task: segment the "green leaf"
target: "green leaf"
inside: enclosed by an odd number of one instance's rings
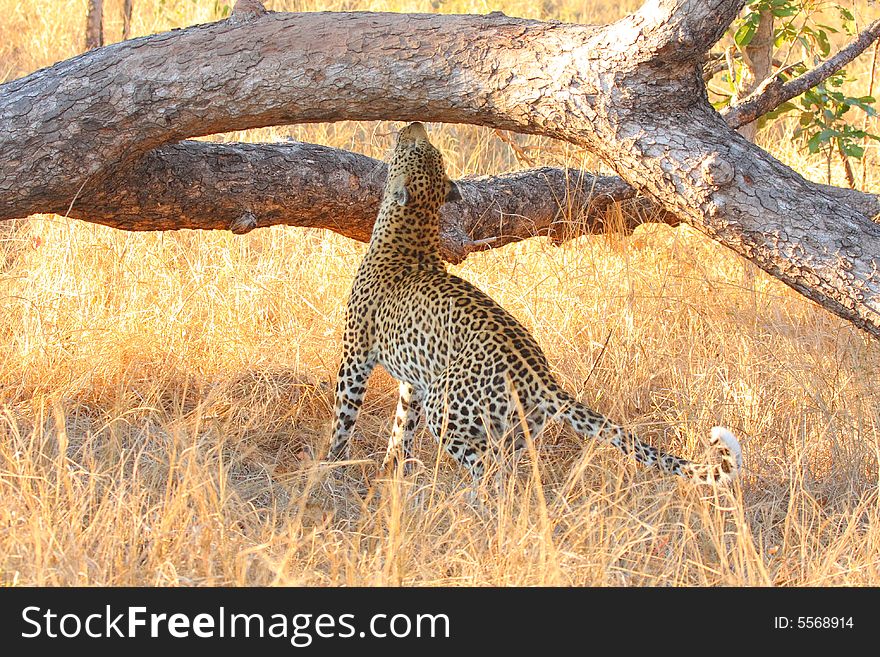
[[[872,105],[875,101],[872,97],[868,96],[864,97],[855,98],[851,97],[847,98],[848,104],[857,107],[866,113],[870,117],[877,116],[877,110]]]
[[[794,27],[791,23],[787,23],[775,29],[776,40],[786,41],[790,41],[794,39],[797,33]]]
[[[844,30],[850,35],[855,34],[856,30],[855,21],[853,14],[845,8],[838,5],[837,8],[840,14]]]
[[[774,109],[768,112],[762,117],[763,121],[760,125],[776,119],[782,115],[792,111],[797,111],[799,108],[793,103],[789,101],[786,101]]]
[[[737,45],[742,48],[747,47],[753,38],[757,28],[757,23],[746,20],[737,30],[734,36],[734,40]]]
[[[821,133],[817,133],[812,136],[809,140],[807,144],[810,153],[814,154],[818,152],[821,146],[821,141],[822,141],[820,137]]]
[[[859,145],[851,143],[841,143],[841,149],[847,156],[852,157],[858,159],[862,158],[865,152],[865,148]]]
[[[815,34],[818,46],[823,57],[826,57],[830,52],[831,47],[826,32],[823,30],[818,30]]]

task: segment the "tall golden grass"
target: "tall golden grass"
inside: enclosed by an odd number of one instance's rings
[[[420,432],[416,451],[424,466],[410,479],[389,481],[377,475],[397,388],[383,372],[373,376],[352,453],[362,463],[328,470],[311,459],[326,445],[345,294],[365,246],[325,232],[277,227],[241,237],[211,232],[132,234],[49,215],[0,225],[0,583],[12,585],[376,585],[880,585],[878,488],[880,347],[875,342],[690,229],[647,225],[630,237],[584,237],[556,248],[540,238],[471,257],[455,271],[488,292],[532,329],[568,389],[661,446],[700,458],[709,426],[725,423],[743,440],[747,467],[740,484],[728,491],[710,492],[641,470],[612,451],[555,428],[544,433],[532,463],[470,505],[468,479]],[[86,0],[0,0],[0,80],[16,77],[80,52]],[[605,23],[639,4],[568,0],[490,2],[397,0],[366,2],[266,2],[273,10],[382,9],[405,11],[487,12]],[[446,154],[452,176],[498,172],[528,165],[491,131],[461,126],[432,126],[433,138]],[[292,136],[383,157],[392,143],[394,124],[348,123],[249,131],[224,137],[260,141]],[[135,1],[135,35],[216,19],[226,2]],[[587,153],[546,139],[515,137],[533,163],[601,168]],[[824,179],[825,163],[796,149],[784,124],[761,136],[765,148],[809,177]],[[870,56],[852,65],[853,91],[867,91]],[[107,1],[108,39],[121,34],[120,2]],[[868,153],[867,190],[880,191],[873,149]],[[856,2],[859,19],[869,19],[867,3]]]

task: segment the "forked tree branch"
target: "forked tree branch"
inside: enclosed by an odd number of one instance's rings
[[[738,135],[708,103],[700,71],[703,55],[735,17],[743,0],[651,0],[637,13],[609,26],[581,26],[490,16],[409,15],[357,13],[289,14],[236,11],[230,20],[113,44],[0,87],[0,219],[71,206],[82,210],[103,192],[108,206],[122,195],[137,196],[137,189],[112,189],[151,151],[193,136],[277,124],[370,119],[459,122],[558,138],[592,150],[635,190],[810,298],[876,336],[880,336],[880,228],[865,210],[877,204],[865,194],[862,203],[841,202],[844,192],[811,183]],[[241,233],[265,220],[245,207],[237,216],[224,217],[224,225]],[[554,202],[547,216],[559,217],[558,193],[536,193],[537,198]],[[467,250],[488,245],[474,232],[461,239]],[[250,171],[249,183],[258,187],[272,164]],[[501,223],[494,233],[518,234],[514,224]],[[229,160],[242,167],[254,152],[234,146],[250,155]],[[147,207],[151,199],[131,199],[132,206]],[[218,150],[216,164],[222,171],[226,151]],[[281,181],[263,193],[274,194],[285,186]],[[324,179],[324,196],[334,194],[333,186]],[[277,151],[264,151],[281,162]]]
[[[45,209],[125,230],[229,229],[244,233],[256,227],[280,224],[326,228],[360,241],[368,240],[380,197],[385,164],[351,152],[307,144],[214,144],[187,141],[158,149],[97,185],[86,185],[72,202]],[[630,231],[639,223],[657,221],[676,226],[681,220],[637,193],[619,177],[594,175],[544,167],[539,170],[461,183],[466,191],[464,202],[444,209],[444,244],[447,259],[458,262],[472,252],[539,235],[572,235],[610,231]],[[803,77],[820,82],[864,50],[878,31],[879,20],[866,29],[853,44]],[[880,203],[874,195],[833,188],[843,201],[863,207],[868,215],[880,213]],[[767,85],[749,98],[747,107],[760,107],[764,113],[778,106],[780,85]],[[264,13],[254,0],[236,4],[234,20],[255,20]],[[734,129],[746,118],[738,106],[724,113],[727,123]],[[609,202],[628,202],[616,219],[608,218]]]

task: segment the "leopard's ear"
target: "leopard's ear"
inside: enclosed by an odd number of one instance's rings
[[[388,191],[395,203],[402,207],[406,207],[410,203],[411,197],[406,184],[406,180],[402,177],[400,177],[395,180],[391,181],[389,187]]]
[[[445,199],[446,202],[451,202],[460,201],[462,198],[458,186],[452,181],[447,179],[447,193]]]

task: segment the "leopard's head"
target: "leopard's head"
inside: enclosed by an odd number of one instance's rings
[[[441,153],[431,144],[424,125],[419,122],[414,122],[402,129],[398,136],[397,143],[389,167],[384,197],[401,207],[413,210],[436,211],[445,202],[461,199],[457,186],[447,177]]]

